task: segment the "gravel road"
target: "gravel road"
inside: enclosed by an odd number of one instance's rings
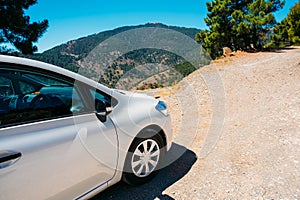
[[[186,78],[169,91],[162,91],[157,94],[168,103],[171,115],[174,134],[174,145],[171,153],[177,160],[163,170],[150,183],[137,187],[128,186],[122,182],[97,195],[94,199],[226,199],[300,199],[300,47],[293,47],[276,52],[246,53],[239,53],[232,57],[222,59],[198,70]]]

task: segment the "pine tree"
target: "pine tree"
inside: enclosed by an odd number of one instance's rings
[[[48,21],[44,20],[40,22],[34,22],[30,23],[30,17],[24,14],[24,10],[26,10],[31,6],[37,3],[37,0],[0,0],[0,46],[0,51],[10,51],[5,46],[9,43],[24,54],[31,54],[36,51],[37,51],[37,47],[33,43],[37,42],[38,38],[40,38],[45,31],[48,27]]]
[[[278,24],[274,29],[274,34],[271,35],[272,42],[267,46],[271,47],[282,47],[286,45],[287,44],[296,45],[300,45],[300,2],[297,2],[291,9],[287,17]]]
[[[266,39],[266,35],[269,30],[275,26],[276,22],[273,13],[283,7],[285,2],[284,0],[214,0],[211,2],[207,2],[208,13],[205,21],[210,30],[204,30],[197,34],[196,39],[197,41],[202,43],[203,46],[212,57],[215,58],[222,55],[222,48],[226,46],[231,48],[233,50],[240,50],[261,49]]]

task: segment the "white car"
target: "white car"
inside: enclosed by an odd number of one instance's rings
[[[170,119],[165,103],[154,98],[145,95],[110,89],[96,82],[82,76],[59,67],[44,63],[27,59],[0,55],[0,199],[86,199],[122,180],[132,185],[141,184],[151,179],[162,165],[163,158],[170,149],[172,142]]]

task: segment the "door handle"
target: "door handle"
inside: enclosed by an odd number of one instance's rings
[[[0,151],[0,169],[2,169],[7,167],[15,163],[21,158],[22,154],[19,152],[18,152],[7,150],[3,151]]]

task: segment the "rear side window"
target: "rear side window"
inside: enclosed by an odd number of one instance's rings
[[[48,76],[46,74],[42,73],[31,72],[24,70],[0,69],[0,128],[12,125],[57,118],[69,116],[80,113],[85,112],[85,107],[74,85],[60,77]]]

